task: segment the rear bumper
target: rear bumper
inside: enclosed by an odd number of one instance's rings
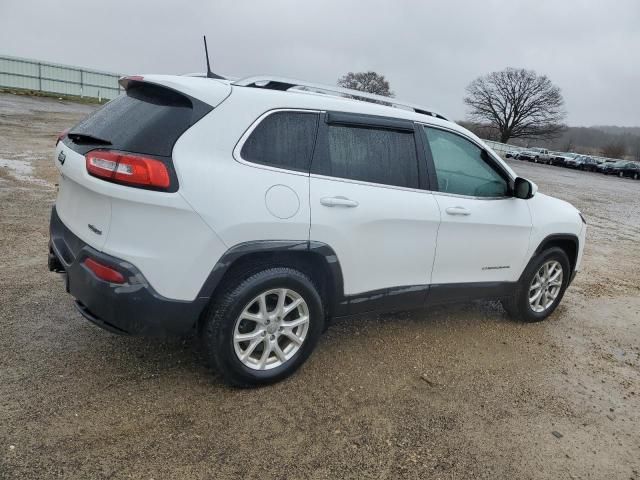
[[[191,332],[208,301],[204,298],[198,298],[192,302],[171,300],[161,296],[156,292],[136,267],[129,263],[98,251],[81,240],[62,223],[54,207],[51,214],[50,227],[50,254],[60,263],[66,274],[66,289],[76,300],[76,308],[86,319],[103,328],[115,333],[133,335],[178,335]],[[88,256],[115,268],[122,273],[127,280],[125,284],[116,284],[104,281],[96,277],[83,263]],[[57,265],[50,257],[49,265]]]

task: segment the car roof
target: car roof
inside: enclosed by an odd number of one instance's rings
[[[427,114],[413,110],[340,96],[299,89],[282,90],[242,85],[235,81],[206,78],[192,74],[187,76],[146,74],[140,76],[147,82],[160,84],[180,91],[206,102],[211,97],[218,98],[220,89],[228,89],[232,92],[237,92],[243,95],[260,97],[267,103],[271,103],[274,108],[294,108],[324,110],[334,110],[352,113],[368,114],[403,119],[445,127],[467,135],[484,144],[481,139],[463,127],[437,113]],[[413,105],[393,98],[379,97],[386,101],[403,105]],[[336,91],[351,90],[328,86],[323,86],[330,90],[336,89]],[[363,92],[350,91],[358,95]],[[251,77],[247,80],[265,77]],[[210,94],[212,90],[216,90],[215,95]],[[308,83],[300,81],[304,86]],[[368,96],[378,98],[374,94]],[[279,79],[281,77],[267,77]]]

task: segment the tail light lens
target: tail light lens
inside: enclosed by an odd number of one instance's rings
[[[169,188],[171,182],[169,172],[165,164],[156,159],[136,155],[105,150],[95,150],[86,154],[86,166],[88,173],[97,177],[127,185],[142,187],[148,187],[165,190]]]
[[[57,146],[59,142],[63,140],[66,136],[68,133],[70,129],[68,128],[64,130],[57,136],[56,145]]]
[[[108,266],[97,261],[91,258],[86,258],[84,261],[84,265],[96,275],[100,279],[112,283],[122,284],[125,283],[125,279],[123,275],[112,267]]]

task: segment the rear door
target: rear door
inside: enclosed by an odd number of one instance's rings
[[[442,218],[437,241],[437,251],[432,276],[432,284],[451,284],[516,281],[519,276],[525,261],[532,224],[529,209],[525,200],[514,198],[509,193],[509,177],[507,172],[478,145],[470,139],[452,131],[433,127],[424,127],[427,157],[434,171],[437,182],[434,195],[442,213]]]
[[[311,169],[310,190],[311,220],[310,239],[328,244],[336,253],[342,269],[345,294],[351,296],[367,292],[385,293],[397,287],[430,284],[440,212],[433,195],[426,190],[427,180],[423,153],[418,147],[413,123],[409,121],[351,114],[329,112],[321,119],[317,145]],[[420,304],[423,298],[416,295],[414,300]]]

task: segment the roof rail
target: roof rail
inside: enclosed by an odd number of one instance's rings
[[[231,85],[285,91],[292,90],[304,92],[322,93],[364,101],[379,103],[388,106],[413,111],[416,113],[436,117],[444,120],[448,120],[446,117],[430,109],[417,105],[398,100],[393,98],[330,85],[319,84],[298,80],[280,77],[260,76],[253,76],[234,81]]]

